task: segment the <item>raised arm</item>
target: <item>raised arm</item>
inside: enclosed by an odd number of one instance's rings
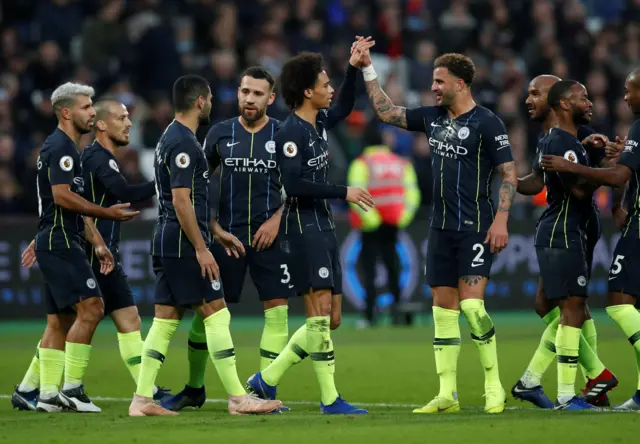
[[[386,93],[382,90],[372,65],[363,68],[363,73],[365,77],[365,84],[368,97],[378,119],[383,122],[400,128],[407,129],[406,107],[395,106]]]

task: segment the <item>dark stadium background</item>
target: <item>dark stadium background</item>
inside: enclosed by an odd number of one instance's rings
[[[68,80],[94,85],[99,96],[110,93],[127,105],[134,121],[130,146],[120,151],[121,170],[132,183],[152,178],[152,153],[159,136],[172,118],[170,92],[173,81],[183,73],[200,73],[210,81],[214,97],[212,123],[235,115],[238,74],[247,66],[261,63],[277,76],[286,58],[303,50],[322,52],[334,86],[338,86],[348,59],[349,48],[355,34],[375,37],[374,64],[386,91],[396,104],[410,107],[434,102],[430,93],[432,62],[439,53],[455,51],[471,55],[478,69],[473,88],[475,100],[498,113],[507,126],[520,176],[528,172],[540,126],[528,122],[524,101],[529,80],[537,74],[548,73],[585,82],[594,105],[594,128],[610,137],[626,135],[632,116],[622,100],[623,79],[632,67],[640,66],[640,0],[294,0],[163,0],[3,0],[0,16],[0,318],[41,317],[45,310],[41,303],[39,273],[19,268],[20,252],[37,230],[35,163],[41,143],[56,125],[49,98],[55,86]],[[355,112],[330,136],[333,182],[344,183],[347,166],[363,150],[365,132],[375,125],[394,151],[413,160],[423,192],[423,209],[398,249],[403,263],[403,281],[407,298],[428,303],[428,294],[420,281],[431,189],[429,147],[425,137],[371,122],[371,111],[361,83]],[[540,211],[528,199],[518,195],[511,217],[512,245],[497,259],[487,297],[490,308],[532,308],[537,266],[531,245],[535,218]],[[146,250],[156,206],[149,201],[139,222],[127,223],[122,236],[129,253],[122,259],[146,314],[152,280]],[[335,203],[345,264],[346,311],[355,311],[362,293],[353,261],[358,246],[357,233],[350,233],[344,217],[344,207]],[[601,298],[606,290],[606,273],[616,236],[609,214],[609,191],[603,188],[596,197],[604,219],[605,234],[596,251],[596,268],[591,292]],[[258,314],[262,310],[250,286],[236,312]],[[288,113],[279,99],[268,112],[281,119]],[[378,282],[382,294],[386,291],[383,273]]]

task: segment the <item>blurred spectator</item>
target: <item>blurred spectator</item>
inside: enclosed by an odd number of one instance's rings
[[[172,107],[170,99],[162,93],[157,93],[152,98],[150,103],[151,107],[149,115],[143,124],[142,137],[142,141],[145,147],[151,149],[155,149],[157,143],[165,129],[171,121],[173,117]]]

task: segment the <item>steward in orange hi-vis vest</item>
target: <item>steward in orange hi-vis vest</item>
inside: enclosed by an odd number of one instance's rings
[[[350,165],[348,175],[348,186],[361,186],[370,192],[376,203],[376,207],[364,213],[358,206],[350,205],[349,221],[352,227],[364,231],[373,231],[383,224],[404,228],[411,222],[420,204],[420,193],[415,172],[411,164],[405,159],[393,153],[385,145],[375,145],[369,147]]]

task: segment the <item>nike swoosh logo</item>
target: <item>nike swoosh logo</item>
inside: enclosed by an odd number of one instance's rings
[[[609,277],[608,280],[610,281],[617,278],[617,276],[611,276],[613,277]]]
[[[315,143],[315,141],[309,141],[309,147],[313,146]]]
[[[227,146],[227,147],[231,147],[240,143],[241,142],[229,143],[228,141]]]
[[[516,386],[517,387],[514,387],[513,391],[516,393],[525,393],[531,391],[529,390],[524,390],[520,389]]]
[[[290,289],[294,288],[294,286],[292,285],[288,285],[289,290]]]
[[[476,267],[478,267],[483,265],[485,264],[479,263],[472,263],[471,266],[475,268]]]
[[[436,124],[432,122],[431,125],[433,127],[442,127],[441,125],[437,124]]]

